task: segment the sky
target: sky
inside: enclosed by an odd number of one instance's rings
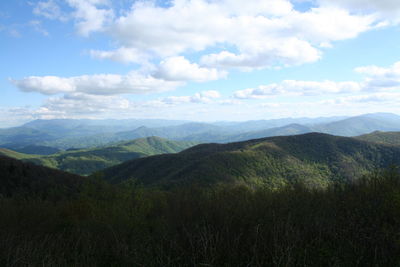
[[[234,121],[296,117],[347,116],[376,112],[400,113],[400,1],[394,0],[141,0],[2,0],[0,6],[0,128],[14,126],[34,119],[81,118],[103,119],[152,118],[200,121]]]

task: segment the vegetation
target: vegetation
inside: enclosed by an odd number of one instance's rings
[[[131,184],[110,185],[100,178],[88,180],[80,186],[79,193],[63,199],[54,199],[33,194],[22,196],[16,190],[0,199],[0,265],[5,266],[221,266],[398,266],[400,262],[400,174],[396,168],[383,172],[376,172],[353,183],[332,185],[323,190],[309,189],[301,183],[296,182],[274,191],[264,187],[253,188],[235,185],[222,185],[207,189],[194,186],[183,187],[168,191],[136,187]]]
[[[33,155],[21,153],[11,150],[3,148],[0,148],[0,155],[16,159],[25,159],[37,157],[39,155]]]
[[[221,183],[243,184],[251,186],[264,186],[275,189],[280,188],[299,179],[309,187],[323,188],[338,181],[345,182],[352,181],[377,168],[383,168],[393,164],[400,164],[400,147],[389,146],[362,141],[353,138],[339,137],[316,133],[302,135],[267,138],[227,144],[205,144],[196,146],[176,154],[154,156],[126,162],[103,171],[104,177],[115,184],[128,179],[144,185],[161,186],[167,188],[195,183],[211,186]]]
[[[97,173],[88,178],[25,162],[36,155],[26,155],[7,150],[0,150],[3,154],[21,158],[24,162],[0,155],[0,266],[400,266],[400,168],[400,146],[380,144],[349,138],[314,133],[295,136],[275,137],[228,144],[202,144],[175,154],[168,154],[136,159]],[[88,151],[94,156],[121,159],[132,149],[138,154],[175,151],[183,144],[157,138],[146,138]],[[79,161],[78,156],[84,155],[84,149],[64,152],[68,156],[74,156],[81,165],[89,161]],[[54,157],[37,157],[43,160],[55,160],[51,164],[58,164]]]
[[[155,120],[74,120],[70,119],[36,120],[17,127],[6,129],[0,129],[0,146],[23,153],[44,155],[55,153],[57,149],[66,150],[72,148],[78,148],[85,149],[91,147],[104,146],[112,143],[147,137],[154,136],[180,141],[190,141],[206,143],[213,142],[226,143],[273,136],[281,136],[315,132],[319,132],[343,136],[356,136],[376,131],[400,131],[400,116],[388,113],[374,113],[349,118],[343,117],[311,118],[293,118],[239,122],[229,122],[199,123],[183,121]]]
[[[89,175],[96,171],[133,159],[151,155],[166,153],[173,153],[178,152],[196,144],[193,142],[184,142],[172,141],[156,137],[149,137],[125,142],[121,142],[110,146],[87,149],[73,149],[48,156],[28,155],[4,149],[0,149],[0,154],[18,159],[22,159],[40,165],[82,175]]]
[[[0,156],[0,198],[13,196],[28,197],[28,198],[32,196],[49,199],[58,199],[66,197],[78,192],[85,179],[79,176],[48,168],[16,160],[8,157]]]
[[[385,132],[375,131],[375,132],[368,134],[362,135],[357,137],[358,139],[373,142],[384,144],[395,145],[400,145],[400,132]]]

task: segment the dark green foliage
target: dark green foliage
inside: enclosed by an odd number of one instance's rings
[[[191,142],[184,142],[172,141],[156,137],[149,137],[145,138],[137,139],[127,142],[121,142],[113,145],[88,149],[74,149],[47,156],[39,156],[17,153],[16,152],[4,149],[0,149],[0,154],[18,159],[22,159],[36,164],[58,169],[81,175],[88,175],[94,172],[108,167],[113,166],[132,159],[139,158],[151,155],[167,153],[176,153],[197,143]]]
[[[392,169],[385,172],[377,172],[350,184],[333,185],[323,190],[308,189],[300,182],[275,191],[264,188],[251,189],[246,186],[218,186],[208,189],[193,186],[177,188],[171,191],[138,188],[130,184],[110,185],[98,178],[84,184],[78,197],[54,201],[41,198],[0,198],[0,266],[7,266],[220,266],[398,266],[400,262],[400,176],[398,170]]]
[[[12,149],[18,152],[27,154],[44,155],[49,155],[57,153],[61,151],[62,150],[52,147],[44,146],[30,145],[29,146],[25,146]]]
[[[37,196],[49,198],[49,196],[56,198],[61,198],[78,192],[78,189],[84,180],[83,177],[36,165],[19,161],[8,157],[0,156],[0,197],[20,195]]]
[[[400,132],[385,132],[375,131],[375,132],[368,134],[362,135],[357,137],[357,139],[367,141],[391,145],[400,145]]]
[[[347,182],[360,177],[371,170],[388,166],[392,164],[400,164],[400,147],[386,146],[357,140],[352,138],[331,136],[326,134],[313,133],[303,135],[267,138],[227,144],[202,144],[173,155],[162,155],[133,160],[104,170],[105,177],[116,184],[127,179],[132,179],[142,184],[169,187],[195,183],[203,185],[212,185],[220,183],[246,184],[252,186],[266,186],[270,188],[279,188],[294,181],[301,180],[310,187],[324,187],[337,181]]]

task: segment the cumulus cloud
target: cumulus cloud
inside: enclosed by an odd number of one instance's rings
[[[33,8],[33,12],[35,15],[44,17],[48,19],[59,20],[64,22],[72,19],[75,21],[75,25],[78,33],[83,36],[89,36],[90,33],[104,30],[106,26],[113,21],[114,16],[114,12],[108,0],[64,0],[59,3],[54,0],[50,0],[46,1],[40,1],[35,4]],[[64,3],[73,9],[73,12],[67,13],[62,10],[60,3]]]
[[[149,75],[143,75],[136,72],[132,72],[126,75],[105,74],[76,76],[76,77],[65,78],[54,76],[32,76],[24,78],[20,80],[11,80],[20,90],[27,92],[37,92],[48,95],[62,93],[72,93],[74,92],[95,95],[106,95],[129,94],[141,94],[168,91],[174,89],[182,83],[171,81],[167,81],[155,78]]]
[[[356,68],[356,72],[363,74],[367,76],[364,83],[365,90],[374,91],[394,90],[400,88],[400,62],[397,62],[391,66],[387,68],[380,67],[376,66],[368,66]]]
[[[339,6],[353,11],[354,12],[372,13],[381,18],[386,20],[387,19],[391,20],[395,23],[400,23],[400,18],[398,17],[400,13],[400,2],[396,0],[318,0],[317,2],[322,5],[327,6]]]
[[[65,0],[69,5],[75,9],[74,13],[72,14],[75,20],[78,33],[84,36],[88,36],[92,32],[98,31],[102,31],[107,23],[111,22],[114,16],[113,10],[109,8],[101,8],[101,7],[107,5],[108,1],[104,0]]]
[[[149,56],[139,51],[135,48],[134,48],[121,47],[117,49],[112,51],[90,50],[90,54],[93,58],[104,59],[108,59],[113,61],[127,64],[128,63],[143,63],[148,61]]]
[[[256,88],[250,88],[234,92],[234,97],[238,99],[259,99],[268,98],[276,96],[314,96],[326,94],[347,94],[365,92],[391,92],[400,89],[400,62],[398,62],[387,68],[375,66],[367,66],[356,68],[355,71],[365,75],[364,81],[359,82],[349,81],[345,82],[323,81],[324,82],[308,81],[286,80],[279,83],[275,83],[266,85],[261,85]]]
[[[355,82],[341,82],[325,81],[321,82],[311,81],[307,81],[285,80],[280,83],[276,83],[267,85],[262,85],[257,88],[251,88],[243,90],[239,90],[234,93],[234,97],[240,99],[260,99],[267,98],[280,95],[291,96],[313,96],[327,94],[350,93],[358,92],[361,90],[361,86]]]
[[[155,55],[162,58],[178,56],[183,53],[199,51],[204,51],[208,48],[217,48],[218,52],[206,55],[201,60],[202,64],[212,67],[229,68],[236,67],[244,69],[264,68],[279,65],[296,65],[316,61],[321,57],[320,47],[328,47],[331,42],[356,37],[359,33],[369,30],[375,22],[374,16],[355,15],[343,9],[337,8],[314,8],[305,12],[296,11],[288,0],[275,0],[271,1],[257,0],[250,0],[245,3],[235,0],[213,1],[198,0],[194,1],[184,0],[171,1],[170,7],[161,7],[150,1],[139,1],[134,3],[130,11],[115,19],[110,32],[120,45],[127,48],[133,48],[146,54]]]
[[[192,81],[203,82],[207,81],[216,80],[227,76],[227,72],[218,70],[214,68],[209,68],[201,67],[195,63],[191,63],[186,59],[182,56],[174,57],[168,58],[162,61],[159,65],[158,69],[155,74],[155,77],[166,80],[173,81]]]
[[[214,90],[209,90],[207,91],[198,92],[192,96],[172,96],[166,97],[157,101],[160,103],[169,105],[173,105],[189,103],[210,103],[215,99],[220,98],[221,96],[219,92]]]
[[[107,0],[64,0],[75,11],[70,15],[75,19],[78,32],[87,37],[91,32],[102,31],[112,36],[120,47],[113,51],[94,50],[90,52],[93,57],[127,63],[142,63],[144,57],[159,60],[165,63],[172,59],[177,60],[182,54],[202,52],[203,56],[200,61],[202,67],[227,69],[234,68],[249,70],[269,67],[297,65],[316,61],[321,58],[322,53],[321,48],[331,47],[333,42],[352,38],[375,27],[377,22],[383,20],[372,14],[354,13],[340,5],[326,7],[327,0],[319,6],[306,11],[296,11],[289,0],[247,0],[246,2],[235,0],[210,1],[206,0],[174,0],[166,7],[159,6],[156,1],[134,1],[130,9],[115,13]],[[53,19],[60,10],[53,0],[42,1],[35,7],[34,12]],[[213,48],[214,53],[206,54],[209,48]]]
[[[73,93],[71,94],[67,94],[62,97],[55,97],[49,98],[41,108],[41,112],[44,113],[46,112],[55,115],[54,112],[60,112],[56,115],[83,115],[107,113],[120,111],[124,111],[128,110],[132,108],[132,103],[128,100],[118,96],[111,96],[91,95],[80,93]]]
[[[400,93],[390,93],[384,92],[386,93],[377,93],[357,95],[342,97],[336,98],[334,99],[324,100],[319,103],[323,104],[342,105],[363,104],[369,104],[390,105],[394,104],[397,106],[398,101],[396,100],[400,98]]]

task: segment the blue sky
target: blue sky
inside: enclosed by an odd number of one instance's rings
[[[353,115],[372,112],[387,112],[400,113],[400,2],[396,0],[214,0],[136,1],[126,0],[54,0],[30,1],[0,1],[0,87],[2,94],[0,101],[0,127],[13,126],[33,119],[72,118],[152,118],[181,119],[201,121],[265,119],[287,117]]]

